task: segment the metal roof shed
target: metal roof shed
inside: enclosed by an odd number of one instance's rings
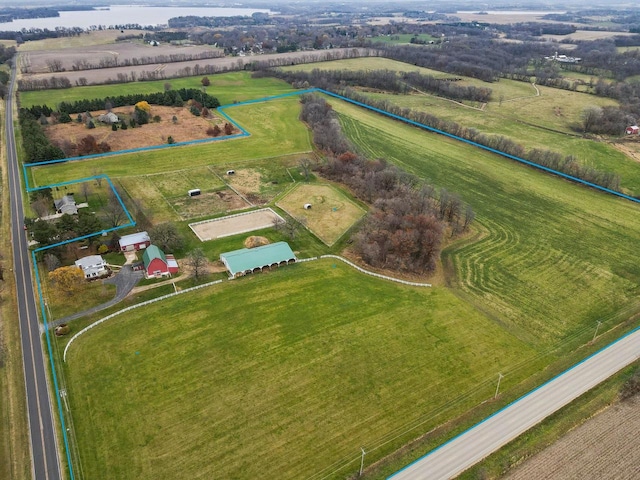
[[[239,276],[258,271],[262,271],[263,268],[268,267],[284,265],[295,262],[297,259],[289,246],[286,242],[279,242],[262,246],[249,249],[245,248],[221,254],[220,258],[228,270],[231,277]]]

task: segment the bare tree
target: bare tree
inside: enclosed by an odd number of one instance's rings
[[[198,279],[205,273],[205,269],[207,264],[207,259],[203,252],[201,248],[196,248],[189,253],[186,260],[186,265],[190,267],[193,278]]]
[[[51,209],[51,203],[50,199],[44,196],[39,196],[35,201],[31,203],[31,207],[38,217],[45,217],[50,213]]]
[[[107,204],[102,210],[102,214],[103,218],[109,226],[114,228],[120,225],[126,217],[126,215],[121,202],[112,189],[109,192]]]
[[[312,166],[311,162],[309,158],[305,158],[301,159],[299,164],[305,179],[308,183],[309,179],[310,171]]]
[[[52,271],[59,267],[61,263],[59,259],[56,255],[50,254],[46,254],[44,257],[44,262],[48,270],[48,271]]]
[[[88,197],[90,193],[91,195],[91,186],[89,182],[83,182],[81,185],[81,192],[83,195],[85,199],[85,202],[88,202]]]
[[[103,179],[100,175],[98,170],[95,167],[92,171],[92,174],[95,178],[96,184],[97,182],[98,187],[101,187]]]

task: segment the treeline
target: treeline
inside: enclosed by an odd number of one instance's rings
[[[64,152],[58,147],[52,144],[46,136],[42,127],[35,117],[30,113],[24,109],[20,109],[19,116],[19,120],[23,142],[21,142],[26,154],[26,163],[32,163],[65,158]]]
[[[582,112],[582,131],[589,133],[619,136],[624,134],[626,127],[637,124],[637,119],[640,118],[638,114],[640,113],[637,109],[635,114],[629,111],[629,107],[616,107],[612,106],[598,107],[593,106],[586,109]],[[635,107],[639,107],[636,103]]]
[[[78,71],[107,68],[136,66],[143,65],[173,63],[193,61],[224,57],[223,51],[218,50],[211,50],[194,54],[179,53],[164,55],[148,56],[133,58],[120,59],[116,56],[100,58],[97,62],[92,63],[86,59],[79,59],[74,61],[72,67],[72,71]],[[65,70],[59,61],[53,60],[47,63],[48,67],[51,72],[61,72]]]
[[[389,102],[376,100],[348,88],[334,93],[336,93],[359,102],[414,121],[422,124],[499,151],[558,171],[613,190],[620,190],[620,177],[615,173],[598,170],[580,163],[577,158],[571,155],[565,156],[553,151],[534,149],[528,152],[523,146],[508,138],[500,135],[487,135],[473,128],[468,128],[451,121],[446,121],[425,112],[414,111],[408,108],[400,107]]]
[[[346,185],[361,199],[373,205],[354,239],[354,248],[366,263],[375,267],[414,273],[428,273],[435,269],[444,233],[449,230],[453,236],[468,228],[474,217],[473,210],[456,195],[442,189],[438,192],[433,186],[423,183],[416,177],[387,164],[384,160],[370,161],[354,153],[354,148],[343,133],[331,106],[323,99],[315,95],[303,95],[301,119],[311,127],[315,145],[329,155],[328,161],[321,169],[323,175]]]
[[[400,73],[390,70],[357,71],[351,70],[326,70],[314,69],[310,72],[300,71],[271,70],[258,72],[255,76],[276,76],[298,87],[310,85],[325,89],[335,89],[338,85],[357,86],[382,90],[396,93],[405,94],[414,89],[425,91],[437,95],[456,100],[465,100],[481,102],[488,102],[493,91],[489,88],[456,85],[457,78],[443,79],[421,74],[417,72],[404,72]]]
[[[71,82],[67,77],[61,76],[52,76],[49,78],[43,78],[39,79],[29,78],[22,78],[17,81],[18,89],[22,91],[28,91],[52,89],[63,89],[70,88],[73,86]]]
[[[61,102],[55,110],[47,105],[35,105],[29,108],[23,109],[35,118],[39,118],[42,115],[49,116],[53,110],[61,114],[72,114],[82,112],[93,111],[105,109],[105,105],[109,104],[111,108],[132,105],[142,101],[146,101],[150,104],[169,106],[183,106],[185,102],[192,99],[197,100],[206,108],[217,108],[220,104],[217,98],[205,93],[198,89],[183,89],[143,94],[134,94],[109,97],[98,99],[86,99],[73,102]]]

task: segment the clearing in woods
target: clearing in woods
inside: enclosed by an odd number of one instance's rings
[[[308,228],[327,245],[331,246],[361,218],[366,214],[366,210],[352,201],[341,191],[331,185],[299,184],[278,201],[277,205]],[[305,205],[312,205],[306,209]]]

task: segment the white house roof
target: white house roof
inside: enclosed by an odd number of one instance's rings
[[[75,265],[85,270],[93,267],[97,267],[105,265],[104,259],[99,255],[92,255],[85,257],[81,258],[75,261]]]
[[[120,248],[130,245],[134,245],[142,243],[149,241],[150,243],[150,238],[147,232],[143,231],[144,232],[140,232],[128,235],[122,236],[119,241]]]

